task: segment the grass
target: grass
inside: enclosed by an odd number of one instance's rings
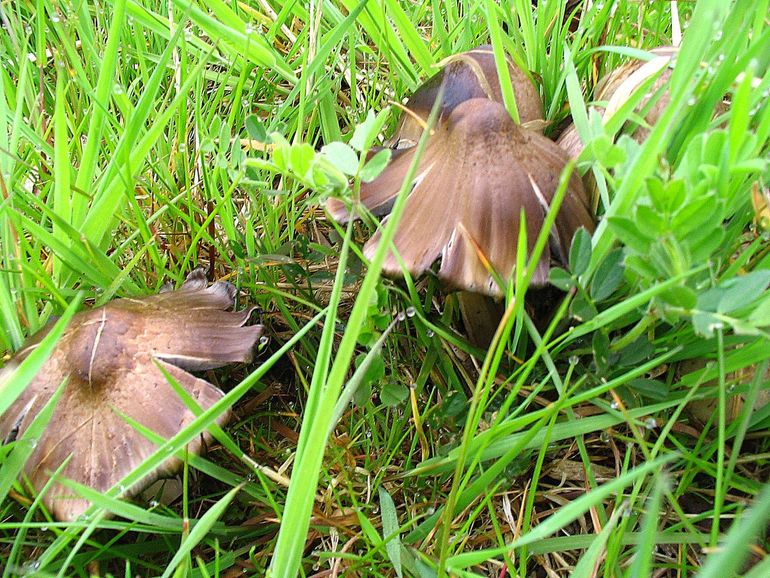
[[[770,513],[767,377],[770,314],[768,233],[750,199],[768,192],[770,10],[768,0],[702,0],[692,3],[585,2],[572,20],[565,17],[566,0],[492,2],[227,2],[220,0],[112,0],[94,5],[81,1],[0,3],[4,32],[0,41],[0,350],[10,352],[70,304],[100,305],[117,296],[150,294],[199,265],[239,286],[241,302],[261,305],[272,342],[255,365],[209,374],[229,393],[131,475],[137,480],[171,452],[185,458],[182,499],[170,505],[96,495],[90,516],[71,524],[53,523],[22,482],[11,484],[23,464],[24,445],[0,449],[0,571],[3,576],[155,576],[312,575],[501,576],[766,576],[769,569],[766,528]],[[357,156],[396,124],[388,103],[402,101],[446,56],[489,41],[534,73],[543,97],[551,137],[573,116],[587,145],[574,170],[594,175],[602,220],[593,238],[576,242],[560,282],[569,290],[549,328],[536,327],[521,304],[528,280],[521,277],[510,292],[507,321],[488,356],[468,345],[460,334],[457,304],[432,278],[396,282],[380,278],[381,254],[364,265],[359,248],[371,231],[361,224],[342,229],[327,220],[321,205],[326,194],[351,194],[339,157],[316,152],[329,143],[344,140]],[[670,83],[671,104],[642,145],[619,135],[632,106],[602,127],[589,105],[596,80],[639,50],[670,43],[680,21],[684,40]],[[204,457],[186,456],[184,444],[209,427],[219,443]],[[3,386],[2,409],[44,357],[40,354]],[[236,416],[222,432],[213,424],[230,407]],[[712,403],[701,423],[694,415],[693,402]]]

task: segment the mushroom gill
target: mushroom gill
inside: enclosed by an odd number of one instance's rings
[[[260,325],[245,326],[253,310],[225,311],[234,304],[235,287],[222,281],[208,286],[202,269],[192,271],[180,289],[142,298],[123,298],[74,316],[51,355],[23,393],[0,418],[0,441],[7,443],[21,436],[63,381],[68,380],[50,420],[23,470],[37,492],[41,491],[53,472],[69,459],[60,475],[104,493],[156,451],[157,446],[130,425],[124,415],[167,440],[183,429],[196,417],[174,390],[158,366],[168,372],[204,411],[224,396],[221,390],[204,380],[191,375],[187,370],[204,370],[251,359],[253,349],[264,328]],[[47,507],[58,520],[74,520],[90,506],[89,502],[55,480],[42,498]],[[172,472],[179,464],[179,459],[170,456],[160,467],[121,495],[134,496],[157,477]],[[12,371],[43,339],[45,331],[34,336],[8,363],[3,371]],[[199,453],[205,446],[207,434],[189,443],[189,452]],[[220,425],[228,418],[226,414],[219,419]]]
[[[556,144],[539,134],[522,128],[513,122],[502,104],[488,99],[470,99],[458,105],[430,138],[425,154],[421,160],[418,179],[409,197],[393,243],[411,275],[419,276],[440,257],[438,276],[450,287],[500,298],[504,291],[494,277],[510,280],[515,264],[521,211],[526,214],[528,250],[532,250],[558,185],[561,172],[567,161],[566,156]],[[546,285],[552,252],[559,262],[566,262],[570,242],[578,227],[594,228],[579,176],[573,174],[552,235],[552,241],[542,254],[532,280],[534,286]],[[380,196],[396,194],[414,153],[414,148],[404,152],[378,179],[361,187],[373,190]],[[384,262],[383,271],[390,276],[400,274],[401,268],[395,255],[391,251]],[[371,259],[381,236],[378,231],[366,244],[364,252]]]

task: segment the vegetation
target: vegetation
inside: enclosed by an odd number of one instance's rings
[[[10,353],[54,316],[122,296],[154,293],[169,280],[179,285],[196,265],[239,286],[241,302],[260,304],[271,341],[256,364],[208,375],[227,390],[226,403],[213,406],[132,475],[135,481],[172,452],[185,459],[181,498],[167,505],[148,497],[128,504],[111,493],[93,498],[92,514],[69,525],[52,521],[17,476],[34,435],[0,449],[0,571],[3,576],[230,576],[248,574],[342,576],[768,576],[770,568],[766,527],[770,515],[770,406],[757,402],[767,393],[770,350],[770,254],[767,229],[768,137],[770,133],[770,15],[768,0],[703,0],[687,3],[501,0],[484,2],[144,0],[28,0],[0,4],[3,32],[0,38],[0,349]],[[437,61],[488,41],[503,49],[538,80],[552,137],[573,117],[587,148],[575,168],[595,179],[601,223],[593,237],[577,236],[566,268],[553,278],[567,292],[546,328],[532,321],[523,303],[527,282],[522,270],[509,292],[505,321],[488,355],[464,342],[455,300],[431,277],[400,282],[379,278],[382,252],[364,264],[359,247],[373,229],[360,223],[341,229],[325,217],[322,204],[328,194],[348,195],[366,169],[359,154],[394,128],[398,103],[436,70]],[[669,85],[671,102],[643,144],[619,135],[634,106],[632,101],[604,126],[589,106],[597,79],[643,49],[676,42],[681,25],[684,40]],[[232,406],[235,416],[205,457],[187,457],[184,445]],[[0,385],[0,406],[21,390],[43,355]]]

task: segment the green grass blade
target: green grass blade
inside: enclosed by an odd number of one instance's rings
[[[113,91],[115,75],[125,19],[126,0],[115,0],[113,6],[112,20],[110,26],[108,40],[99,69],[95,95],[94,96],[86,142],[74,186],[78,190],[87,191],[91,186],[99,162],[106,111],[108,110],[110,97]],[[82,223],[87,211],[86,197],[79,195],[73,195],[72,222],[75,227]]]
[[[651,495],[648,499],[640,534],[642,538],[636,549],[633,563],[626,574],[631,578],[645,578],[651,574],[659,520],[661,510],[664,487],[667,481],[664,475],[657,479]]]
[[[728,532],[723,543],[717,551],[709,555],[701,570],[697,574],[697,578],[721,578],[727,576],[736,576],[749,553],[747,546],[753,542],[766,528],[770,519],[770,485],[766,485],[756,498],[753,505],[734,523]]]
[[[232,489],[222,498],[213,505],[200,519],[190,532],[183,540],[174,556],[168,565],[161,578],[169,578],[186,559],[194,548],[204,539],[214,524],[223,516],[229,505],[239,492],[243,488],[239,485]]]
[[[359,335],[364,324],[371,300],[375,290],[383,263],[405,205],[407,195],[416,172],[419,160],[427,143],[429,131],[424,131],[414,157],[392,209],[390,216],[382,232],[380,242],[359,290],[337,353],[325,383],[315,382],[311,384],[311,399],[318,390],[319,404],[312,407],[314,411],[305,413],[302,429],[309,431],[307,445],[298,445],[298,456],[292,475],[294,481],[288,491],[282,522],[268,576],[293,578],[298,571],[310,520],[310,516],[327,437],[335,406],[348,372]],[[435,121],[438,107],[434,107],[429,122],[430,127]],[[335,283],[335,290],[340,291],[342,286]]]
[[[454,570],[461,570],[529,544],[534,543],[556,532],[593,507],[601,503],[606,497],[619,493],[622,489],[640,479],[658,470],[664,465],[673,461],[677,456],[668,456],[644,464],[629,471],[612,481],[604,484],[569,503],[526,534],[518,538],[503,548],[489,549],[460,554],[450,557],[447,561],[448,568]]]
[[[622,505],[615,509],[610,519],[600,532],[591,542],[572,571],[571,578],[592,578],[598,575],[598,571],[601,558],[605,551],[607,543],[612,533],[616,528],[621,515],[626,507]]]

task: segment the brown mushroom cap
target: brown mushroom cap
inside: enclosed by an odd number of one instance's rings
[[[410,114],[403,114],[390,144],[397,147],[387,168],[374,181],[361,184],[360,203],[377,216],[388,215],[414,156],[413,145],[419,138],[441,87],[445,93],[434,132],[430,136],[393,243],[411,275],[420,275],[440,257],[439,277],[451,287],[500,298],[503,290],[494,278],[510,279],[515,263],[521,210],[526,214],[529,250],[533,248],[568,158],[556,144],[534,131],[515,124],[502,103],[502,93],[492,50],[488,45],[451,57],[446,67],[418,89],[405,105]],[[551,255],[565,263],[571,238],[580,225],[592,231],[595,224],[580,179],[573,174],[552,234],[550,246],[545,249],[531,281],[535,285],[546,284]],[[542,120],[542,102],[530,79],[515,65],[508,63],[521,123]],[[341,200],[331,198],[326,208],[334,219],[344,223],[352,217],[348,207]],[[384,274],[399,275],[403,272],[394,254],[387,255],[383,268]],[[365,254],[371,258],[381,237],[379,231],[366,243]]]
[[[468,51],[450,57],[446,66],[420,86],[408,100],[405,107],[410,113],[402,114],[390,144],[394,148],[404,148],[415,145],[419,139],[437,96],[439,90],[443,85],[444,91],[439,118],[446,118],[460,103],[473,98],[488,98],[503,103],[502,91],[492,47],[487,44]],[[539,94],[529,77],[516,65],[508,60],[508,69],[515,97],[520,123],[526,123],[543,120],[543,107]]]
[[[438,126],[430,137],[393,243],[411,275],[420,275],[440,257],[439,277],[449,286],[497,297],[504,293],[489,270],[488,265],[503,279],[510,279],[515,263],[521,211],[526,214],[528,249],[533,248],[567,160],[566,154],[552,141],[513,122],[503,104],[486,98],[474,98],[458,104]],[[543,285],[547,282],[551,253],[561,262],[565,262],[573,235],[581,225],[592,231],[594,223],[580,179],[573,173],[552,234],[552,241],[542,254],[532,280],[533,285]],[[361,202],[376,212],[388,206],[399,190],[416,149],[408,149],[400,152],[378,178],[361,186]],[[383,265],[384,274],[399,275],[402,270],[394,254],[389,253]],[[365,246],[365,255],[371,258],[381,237],[378,231]],[[335,217],[349,218],[347,213]]]
[[[445,58],[446,66],[420,86],[408,100],[393,136],[386,144],[393,148],[391,164],[403,163],[404,159],[398,160],[405,150],[415,145],[419,139],[438,95],[439,89],[443,87],[443,98],[437,124],[445,122],[459,104],[473,98],[488,98],[500,103],[504,102],[492,46],[483,45],[469,51]],[[508,68],[521,123],[535,123],[542,120],[543,108],[540,96],[528,76],[516,65],[508,61]],[[373,214],[380,217],[389,214],[395,195],[391,187],[363,187],[361,191],[361,202]],[[334,219],[343,223],[349,219],[348,207],[339,199],[329,198],[325,207]],[[392,176],[398,177],[399,173],[391,170]],[[397,193],[401,182],[395,189]],[[404,166],[409,166],[410,160]]]
[[[658,98],[646,112],[644,119],[648,126],[655,125],[670,101],[670,96],[667,90],[661,94],[658,93],[670,78],[672,71],[668,66],[679,51],[676,47],[665,46],[649,50],[656,57],[649,61],[635,61],[622,65],[599,80],[595,90],[595,100],[607,101],[607,107],[602,112],[603,117],[608,118],[627,101],[644,82],[654,75],[659,75],[635,109],[637,113],[645,110],[653,98]],[[557,143],[573,158],[577,158],[585,148],[574,124],[570,124],[557,139]],[[631,135],[638,142],[643,142],[649,135],[650,129],[644,126],[638,126]]]
[[[64,380],[68,381],[49,422],[25,466],[25,473],[37,491],[41,490],[53,472],[69,459],[61,475],[102,492],[114,486],[155,451],[158,447],[139,433],[123,418],[123,414],[166,439],[175,435],[196,418],[170,385],[156,363],[165,369],[205,411],[224,395],[218,388],[186,371],[220,367],[229,363],[250,361],[254,346],[264,330],[261,325],[244,326],[251,314],[251,309],[234,312],[224,311],[234,304],[235,288],[228,283],[218,282],[208,287],[202,270],[195,270],[180,289],[142,298],[115,300],[99,308],[75,315],[49,358],[23,393],[0,419],[0,441],[11,441],[22,434]],[[91,504],[55,481],[42,499],[57,519],[66,521],[78,518]],[[124,496],[134,495],[158,476],[172,472],[180,462],[172,456],[149,476],[124,492]],[[38,334],[5,366],[12,369],[38,345],[43,336]],[[189,452],[199,453],[206,442],[203,435],[189,444]],[[221,425],[229,416],[224,415],[218,420]]]

